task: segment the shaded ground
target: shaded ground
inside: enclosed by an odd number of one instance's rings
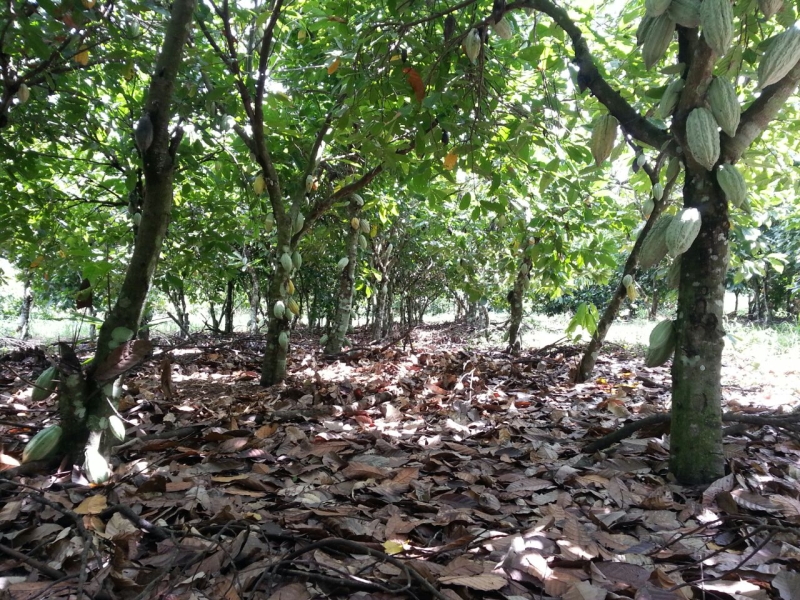
[[[66,598],[80,592],[91,598],[440,598],[689,599],[800,599],[800,444],[769,428],[755,427],[725,441],[731,474],[702,492],[671,483],[666,470],[668,439],[663,424],[598,454],[582,453],[585,444],[631,420],[665,411],[669,400],[668,368],[644,369],[640,360],[614,348],[598,364],[598,379],[581,387],[567,384],[577,347],[553,346],[514,359],[500,352],[473,348],[471,330],[442,325],[415,331],[412,344],[385,348],[357,348],[332,360],[324,358],[309,338],[295,345],[287,383],[266,389],[257,386],[261,339],[194,339],[192,346],[157,348],[156,357],[129,380],[120,411],[128,421],[127,441],[115,450],[115,478],[106,485],[89,487],[78,470],[43,469],[0,483],[0,598]],[[25,351],[0,359],[0,438],[4,468],[14,467],[28,435],[54,422],[55,399],[34,405],[20,376],[32,379],[49,364],[44,353]],[[171,349],[172,388],[162,385],[160,352]]]

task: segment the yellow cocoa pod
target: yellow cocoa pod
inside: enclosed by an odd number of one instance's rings
[[[350,222],[351,226],[354,230],[358,230],[360,227],[360,221],[357,217],[353,217]]]
[[[254,181],[254,192],[259,195],[263,193],[266,187],[266,183],[263,175],[259,174]]]
[[[89,53],[85,46],[83,46],[78,53],[74,54],[74,60],[79,64],[83,66],[87,65],[89,61]]]

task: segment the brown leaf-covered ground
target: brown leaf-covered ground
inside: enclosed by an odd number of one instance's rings
[[[471,331],[452,325],[415,330],[412,344],[356,348],[334,359],[325,358],[311,339],[296,335],[288,381],[267,390],[257,384],[262,339],[242,336],[230,339],[194,338],[191,344],[162,340],[150,362],[129,377],[120,410],[128,425],[126,442],[115,449],[113,481],[93,488],[71,464],[27,473],[15,469],[27,437],[56,420],[56,398],[34,404],[23,378],[31,380],[49,364],[42,350],[19,349],[0,358],[0,460],[10,477],[0,481],[0,598],[194,599],[417,598],[475,599],[481,598],[593,600],[636,599],[800,600],[800,443],[771,428],[753,426],[725,439],[730,474],[704,490],[687,489],[669,479],[667,428],[659,424],[601,452],[583,453],[584,445],[628,422],[668,410],[669,369],[644,369],[641,360],[617,350],[599,362],[596,381],[575,387],[568,380],[578,347],[552,346],[517,357],[470,346]]]

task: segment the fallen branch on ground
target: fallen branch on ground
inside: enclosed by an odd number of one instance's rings
[[[774,427],[790,438],[800,442],[800,414],[782,415],[745,415],[737,413],[725,413],[721,416],[723,422],[737,423],[738,425],[725,430],[726,435],[742,433],[740,425],[749,425]],[[635,432],[652,425],[667,423],[671,422],[671,415],[664,413],[649,416],[627,424],[607,435],[586,445],[582,451],[586,453],[593,453],[629,437]]]

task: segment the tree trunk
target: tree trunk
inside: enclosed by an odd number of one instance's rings
[[[179,329],[181,339],[187,339],[189,336],[189,317],[186,304],[186,300],[183,285],[177,289],[168,291],[167,294],[176,311],[176,315],[172,317]]]
[[[258,315],[261,296],[260,286],[258,274],[252,266],[248,266],[247,271],[250,278],[250,287],[248,292],[249,308],[248,331],[252,334],[257,333],[259,328]]]
[[[468,325],[481,329],[488,327],[488,312],[483,304],[482,305],[483,300],[479,301],[469,301],[466,314],[466,320]]]
[[[220,329],[222,314],[221,312],[218,318],[216,312],[216,308],[214,302],[209,302],[209,314],[211,318],[212,323],[212,327],[213,333],[219,333]]]
[[[89,333],[88,331],[89,340],[93,342],[96,340],[97,334],[97,327],[94,320],[92,320],[89,326]],[[88,313],[91,317],[95,318],[97,315],[97,309],[93,306],[89,309]]]
[[[738,315],[739,294],[739,293],[738,291],[734,293],[735,300],[734,311],[734,316]]]
[[[234,329],[233,325],[234,307],[234,293],[235,281],[231,279],[227,281],[226,289],[225,312],[224,334],[232,334]]]
[[[18,324],[16,331],[18,338],[22,340],[27,340],[29,337],[30,317],[31,311],[33,305],[34,297],[30,284],[30,276],[27,275],[24,282],[23,295]]]
[[[270,386],[280,382],[286,377],[288,346],[284,348],[279,344],[281,334],[285,333],[288,339],[290,326],[290,321],[293,315],[287,308],[283,317],[276,317],[274,307],[279,301],[286,304],[285,299],[281,295],[281,289],[288,280],[288,275],[282,268],[278,259],[278,263],[270,282],[269,305],[268,309],[270,317],[266,338],[266,347],[262,367],[262,372],[260,382],[262,386]],[[281,243],[278,247],[282,247]]]
[[[763,284],[764,303],[766,318],[766,322],[770,323],[774,322],[774,308],[769,296],[770,289],[769,276],[769,267],[767,267],[767,271],[765,272]]]
[[[63,427],[62,446],[75,460],[82,444],[86,442],[86,449],[102,453],[101,441],[104,431],[108,431],[108,419],[113,416],[122,390],[116,375],[111,383],[96,379],[95,374],[112,364],[120,374],[144,360],[143,350],[150,342],[120,342],[135,336],[166,232],[173,201],[173,182],[177,151],[183,133],[178,129],[171,138],[168,129],[171,117],[170,109],[176,77],[181,63],[184,47],[191,30],[191,23],[195,4],[194,0],[175,0],[172,5],[172,13],[147,95],[144,117],[150,119],[153,131],[152,142],[142,150],[147,193],[142,208],[142,217],[135,240],[133,252],[117,299],[100,330],[95,357],[87,373],[85,385],[80,366],[68,349],[62,348],[61,374],[62,390],[66,392],[59,403]],[[131,351],[132,356],[115,358],[110,354],[122,344]]]
[[[532,259],[526,253],[523,258],[515,280],[513,289],[509,292],[508,297],[510,305],[510,313],[508,333],[508,346],[507,351],[516,356],[520,351],[520,347],[519,332],[524,312],[524,297],[529,284],[529,275],[532,264]]]
[[[458,322],[466,318],[466,314],[467,310],[464,302],[456,291],[451,292],[456,303],[456,308],[455,321]]]
[[[336,354],[341,352],[342,346],[349,329],[351,321],[356,269],[358,256],[359,229],[350,228],[349,221],[358,216],[360,209],[356,200],[351,199],[348,211],[348,218],[347,233],[345,238],[348,264],[341,272],[339,278],[339,287],[337,297],[337,306],[335,320],[330,330],[325,349],[325,354]]]
[[[654,284],[652,290],[652,296],[650,308],[649,313],[649,319],[654,321],[657,317],[660,297],[658,285]]]
[[[387,290],[387,297],[384,309],[384,331],[386,336],[390,335],[394,328],[394,313],[393,309],[394,305],[394,283],[389,279]]]
[[[386,307],[388,300],[388,283],[384,274],[377,292],[373,314],[372,338],[375,340],[382,340],[386,334],[387,330],[386,313]]]
[[[714,186],[711,173],[693,173],[688,170],[684,192],[684,206],[698,208],[702,216],[702,225],[699,235],[687,252],[682,255],[676,330],[676,348],[672,368],[673,387],[670,450],[670,470],[681,484],[708,484],[724,475],[725,464],[722,445],[721,392],[721,359],[724,343],[723,316],[725,281],[728,259],[728,236],[729,224],[726,203],[719,189]]]

